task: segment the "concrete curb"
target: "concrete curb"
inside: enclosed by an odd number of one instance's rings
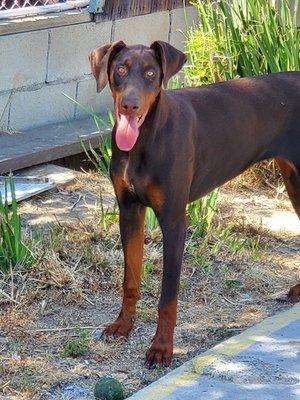
[[[189,361],[157,381],[130,397],[131,400],[152,400],[202,398],[200,391],[201,380],[207,379],[203,375],[203,371],[208,368],[214,363],[219,361],[222,362],[226,358],[240,355],[242,352],[246,352],[251,346],[271,339],[268,337],[300,320],[300,304],[296,304],[291,308],[274,316],[267,318],[260,323],[248,329],[242,333],[223,342],[211,349]],[[192,387],[197,387],[197,397],[186,397],[182,395],[184,388],[190,389]],[[296,342],[299,343],[300,331],[297,326],[298,340],[296,336]],[[263,398],[274,399],[278,397],[264,397]],[[218,399],[223,397],[206,397]],[[239,398],[234,396],[233,398],[237,400]],[[286,390],[283,385],[282,390]],[[299,398],[296,393],[296,397],[292,398]],[[297,385],[297,392],[298,394],[298,383]],[[176,394],[177,391],[181,393]],[[251,396],[246,398],[252,398]],[[259,399],[263,397],[257,397]]]

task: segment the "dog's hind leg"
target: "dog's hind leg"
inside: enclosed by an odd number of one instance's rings
[[[276,158],[276,161],[281,171],[285,184],[289,197],[296,212],[300,219],[300,166],[297,166],[292,162],[288,160],[280,158]]]
[[[281,158],[276,158],[276,161],[281,171],[285,184],[288,194],[296,213],[300,220],[300,162],[296,164],[288,160]],[[296,284],[298,285],[293,286],[290,290],[288,295],[292,302],[300,301],[300,283]]]

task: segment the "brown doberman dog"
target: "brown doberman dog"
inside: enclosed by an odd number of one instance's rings
[[[97,83],[98,93],[109,82],[115,105],[116,122],[112,132],[112,156],[110,173],[120,210],[120,229],[125,261],[124,289],[122,308],[118,318],[104,329],[104,336],[128,336],[133,327],[137,302],[139,298],[144,237],[144,220],[146,207],[151,207],[157,216],[163,235],[163,271],[162,290],[158,310],[158,324],[156,334],[146,355],[146,366],[170,365],[173,351],[173,335],[176,319],[178,290],[186,230],[186,205],[236,176],[253,164],[265,159],[275,158],[281,171],[290,198],[296,212],[300,218],[300,72],[280,73],[216,83],[202,87],[171,90],[164,90],[169,79],[181,69],[187,56],[164,41],[156,41],[149,47],[141,45],[127,46],[121,41],[93,50],[90,55],[91,68]],[[300,295],[300,283],[289,290],[291,301],[298,302]]]

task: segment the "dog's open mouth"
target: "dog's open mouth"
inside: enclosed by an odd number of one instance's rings
[[[116,139],[116,143],[119,149],[123,151],[130,151],[134,146],[138,138],[139,134],[139,129],[143,122],[146,116],[147,112],[139,116],[133,116],[121,114],[117,111],[116,114],[117,120]]]

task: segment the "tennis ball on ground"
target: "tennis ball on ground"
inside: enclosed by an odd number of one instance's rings
[[[95,386],[94,393],[95,399],[98,400],[123,400],[124,398],[124,391],[122,386],[121,383],[117,380],[109,376],[104,376],[100,378],[99,378]]]

